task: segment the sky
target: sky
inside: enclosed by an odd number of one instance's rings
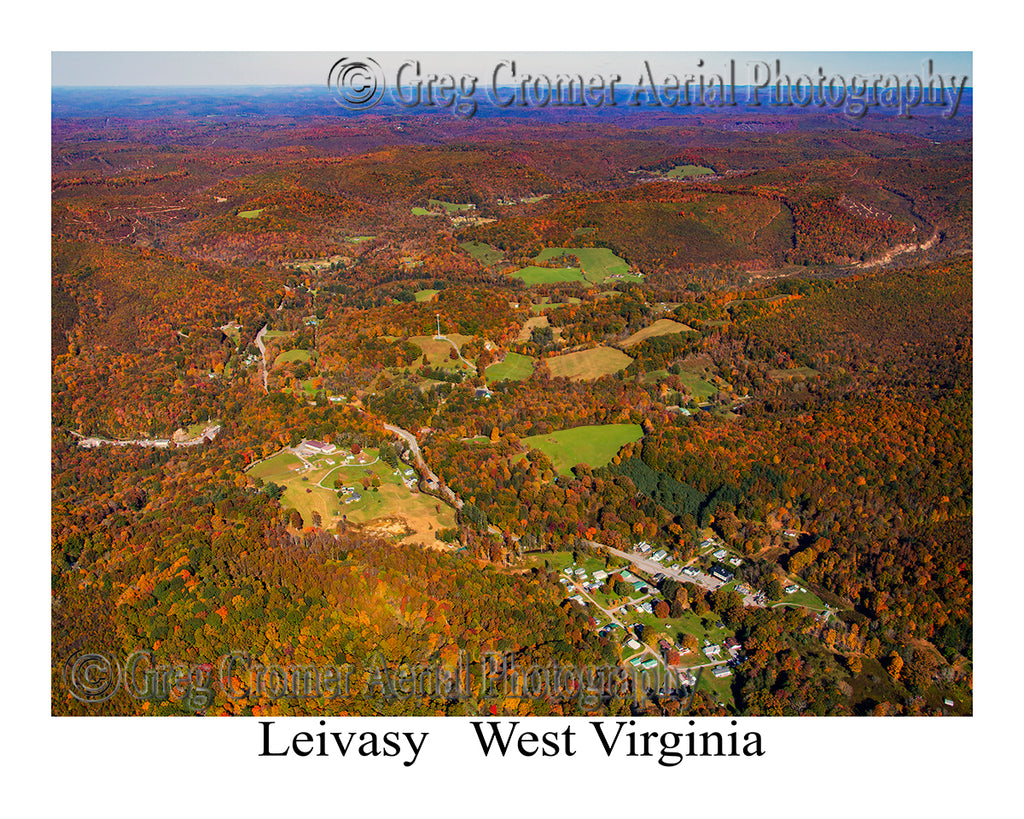
[[[635,82],[648,60],[656,83],[665,75],[724,71],[732,59],[736,64],[736,82],[741,85],[750,81],[750,61],[767,61],[775,75],[774,60],[779,60],[781,72],[794,78],[802,72],[816,78],[819,66],[828,74],[849,78],[856,74],[926,74],[925,62],[931,58],[935,73],[972,77],[972,52],[814,52],[810,51],[602,52],[518,52],[510,50],[490,52],[294,52],[152,51],[122,52],[100,51],[55,51],[51,53],[51,86],[81,86],[324,85],[331,65],[341,57],[372,57],[379,62],[386,77],[394,77],[400,65],[408,60],[420,60],[422,74],[466,74],[489,79],[500,60],[515,60],[517,73],[583,73],[589,75],[621,74],[624,83]]]

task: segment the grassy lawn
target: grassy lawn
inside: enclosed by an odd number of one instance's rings
[[[532,285],[565,282],[576,282],[587,283],[586,279],[578,268],[556,268],[552,269],[529,266],[509,274],[514,278],[518,278],[528,285]]]
[[[411,209],[411,214],[415,216],[440,216],[444,214],[416,206]]]
[[[346,237],[345,242],[356,244],[365,242],[370,241],[376,238],[375,236],[371,235],[364,235],[360,236]]]
[[[711,693],[715,701],[730,707],[735,707],[735,701],[732,693],[731,686],[734,680],[733,676],[718,678],[714,676],[711,668],[705,668],[701,674],[698,689]]]
[[[569,475],[574,464],[584,463],[594,468],[606,465],[625,444],[641,439],[643,433],[640,425],[622,424],[584,426],[543,435],[530,436],[522,439],[523,445],[540,450],[551,459],[552,463],[559,474]]]
[[[635,333],[621,342],[621,347],[630,347],[652,337],[676,334],[684,332],[693,332],[693,328],[670,319],[659,319],[651,325]]]
[[[790,604],[798,606],[805,606],[820,611],[824,611],[825,605],[823,601],[814,593],[809,590],[807,591],[798,591],[792,594],[784,594],[778,603],[783,604]],[[793,578],[790,582],[803,588],[807,588],[806,583],[798,578]]]
[[[525,559],[525,564],[529,566],[535,566],[549,570],[560,571],[573,564],[573,551],[539,552],[531,554]],[[599,569],[604,569],[606,564],[604,558],[587,557],[581,565],[590,574]]]
[[[287,451],[282,451],[262,461],[248,469],[247,473],[252,477],[272,481],[276,483],[283,483],[283,479],[290,477],[292,472],[301,468],[301,463],[296,456]]]
[[[702,650],[705,637],[715,644],[721,644],[727,636],[732,636],[732,632],[727,629],[719,629],[714,626],[718,616],[712,614],[707,615],[708,624],[691,611],[687,611],[679,618],[659,619],[653,615],[645,613],[638,614],[630,611],[621,618],[624,622],[628,619],[632,624],[641,623],[646,627],[665,635],[670,642],[677,642],[681,633],[693,634],[698,640],[700,647],[695,653],[699,660],[698,664],[708,661]]]
[[[486,368],[485,375],[488,381],[495,382],[503,380],[509,380],[518,381],[527,379],[532,375],[535,365],[535,360],[530,357],[515,353],[508,353],[503,361]]]
[[[426,289],[415,292],[414,296],[416,301],[421,302],[429,301],[435,295],[440,291],[433,289]]]
[[[581,304],[582,300],[578,297],[571,296],[563,297],[566,301],[552,302],[550,296],[543,296],[538,304],[531,304],[531,311],[536,314],[544,312],[548,310],[556,309],[573,304]]]
[[[566,377],[572,380],[581,380],[594,379],[614,373],[627,367],[634,359],[615,348],[599,346],[599,347],[545,359],[553,377]]]
[[[465,251],[477,261],[484,265],[490,265],[499,261],[504,258],[504,254],[498,249],[488,244],[474,241],[460,243],[459,247]]]
[[[293,362],[309,361],[311,357],[309,351],[301,349],[294,349],[280,354],[274,361],[274,367]]]
[[[714,171],[707,167],[688,164],[689,165],[678,165],[664,175],[670,178],[689,178],[698,176],[713,175]]]
[[[705,381],[695,374],[684,369],[678,376],[680,380],[689,390],[691,394],[699,400],[706,400],[718,392],[718,389],[713,385]]]
[[[314,398],[318,390],[315,387],[316,378],[311,378],[300,382],[301,390],[310,398]]]
[[[395,475],[395,469],[377,460],[378,450],[368,448],[363,454],[366,463],[360,463],[353,457],[351,463],[344,463],[351,453],[343,451],[307,459],[316,467],[308,472],[296,456],[286,451],[277,454],[253,467],[247,474],[283,486],[285,490],[281,497],[281,506],[298,511],[306,525],[311,525],[313,511],[319,512],[325,529],[344,517],[356,523],[370,523],[381,518],[402,518],[414,533],[411,537],[429,542],[435,539],[431,533],[440,528],[455,526],[454,511],[431,496],[413,492],[402,483],[404,464]],[[344,486],[355,487],[362,498],[348,505],[338,499],[337,490]],[[362,478],[377,476],[380,481],[380,488],[363,489]]]
[[[239,218],[252,219],[258,218],[265,209],[264,207],[260,209],[239,212],[238,215]]]
[[[544,249],[534,258],[538,261],[549,261],[566,254],[578,257],[586,281],[599,284],[605,282],[608,278],[613,276],[632,281],[641,281],[640,277],[628,273],[629,268],[627,263],[607,248],[588,248],[555,247]]]
[[[276,338],[284,337],[292,335],[292,331],[275,331],[269,330],[264,334],[264,338],[268,340]]]

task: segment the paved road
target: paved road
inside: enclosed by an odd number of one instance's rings
[[[463,501],[447,486],[441,488],[440,479],[430,468],[423,457],[416,438],[411,432],[395,425],[384,423],[385,429],[405,440],[409,446],[414,461],[427,481],[429,486],[440,489],[459,510],[463,507]]]
[[[92,448],[102,445],[125,446],[133,445],[148,448],[169,448],[172,443],[177,447],[188,447],[201,445],[207,437],[212,440],[221,430],[221,424],[215,424],[206,426],[199,434],[187,439],[175,442],[173,438],[163,439],[109,439],[96,436],[86,436],[76,431],[68,430],[70,434],[78,439],[79,445],[84,448]]]
[[[722,581],[699,572],[694,578],[679,571],[673,570],[662,564],[638,554],[625,552],[595,541],[584,541],[590,545],[603,549],[616,556],[628,560],[639,569],[651,575],[660,573],[677,581],[695,583],[704,587],[709,591],[715,591],[723,585]],[[744,605],[763,607],[762,603],[758,602],[753,594],[744,596]],[[697,558],[693,558],[690,563],[695,562]]]
[[[590,605],[598,609],[612,621],[624,629],[625,633],[635,637],[632,633],[630,626],[622,622],[614,615],[612,610],[606,609],[598,604],[596,600],[587,592],[574,579],[573,584],[575,590],[589,601]],[[648,654],[656,659],[661,667],[667,670],[667,666],[659,651],[657,651],[645,643],[641,642],[643,649],[642,653]]]
[[[623,606],[619,606],[610,610],[603,607],[574,580],[573,584],[576,591],[588,600],[590,604],[607,616],[609,620],[621,626],[627,634],[632,634],[630,627],[615,616],[614,612]],[[720,660],[710,661],[702,664],[677,668],[676,671],[692,672],[705,668],[710,668],[726,664],[732,659],[729,655]],[[643,646],[642,652],[655,658],[666,671],[673,671],[673,668],[669,667],[659,651],[638,640]],[[644,601],[645,596],[625,605],[630,605]],[[693,687],[696,688],[696,681]]]
[[[461,352],[455,342],[443,335],[436,335],[432,338],[436,340],[441,340],[446,341],[452,345],[456,352],[460,361],[464,364],[471,368],[473,372],[478,372],[475,364],[466,360],[462,357]]]
[[[264,325],[257,334],[255,338],[255,343],[261,353],[262,361],[261,371],[263,384],[265,392],[269,393],[268,386],[267,366],[266,353],[266,349],[263,343],[263,337],[267,330],[269,325]]]

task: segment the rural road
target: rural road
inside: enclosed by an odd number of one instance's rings
[[[623,607],[619,606],[612,609],[607,609],[602,606],[574,580],[573,587],[579,594],[587,599],[592,606],[599,610],[613,622],[618,624],[627,634],[636,637],[631,628],[616,617],[614,612]],[[642,642],[643,649],[642,653],[654,658],[665,671],[671,673],[678,673],[680,668],[670,667],[658,650]],[[698,669],[714,667],[728,663],[731,658],[727,658],[682,668],[683,671],[692,672]],[[646,599],[645,597],[633,601],[631,605]],[[696,681],[692,687],[696,688]]]
[[[643,571],[651,575],[662,574],[666,577],[674,579],[680,582],[687,582],[699,584],[709,591],[714,591],[724,584],[720,581],[702,573],[694,577],[685,575],[680,571],[675,571],[662,564],[635,554],[625,552],[595,541],[587,540],[587,544],[601,548],[616,556],[627,560]],[[744,605],[762,607],[756,600],[753,594],[744,596]]]
[[[263,343],[263,337],[267,330],[269,325],[264,325],[257,334],[255,338],[255,343],[261,353],[262,361],[261,373],[265,392],[269,393],[268,386],[267,366],[266,353],[266,349]]]
[[[622,622],[614,615],[612,610],[606,609],[602,606],[574,580],[573,582],[575,590],[582,596],[588,600],[590,604],[599,610],[611,620],[622,628],[625,633],[635,638],[635,635],[630,627],[626,624]],[[643,649],[642,653],[649,655],[657,660],[660,666],[668,670],[667,664],[661,655],[661,653],[645,643],[642,643]]]
[[[442,335],[436,335],[432,338],[436,340],[444,340],[451,344],[457,354],[460,361],[468,367],[472,369],[473,372],[478,372],[476,366],[462,357],[461,352],[456,344],[446,336]]]
[[[433,487],[441,487],[440,479],[430,468],[423,457],[416,438],[410,431],[384,422],[384,428],[407,442],[412,453],[414,462],[419,468],[429,484]],[[452,490],[445,486],[442,490],[448,497],[453,505],[458,509],[463,508],[463,502]]]

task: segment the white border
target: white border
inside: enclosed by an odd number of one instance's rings
[[[31,314],[15,309],[9,343],[8,429],[26,429],[14,447],[18,487],[8,486],[7,499],[25,482],[32,488],[31,515],[9,506],[17,530],[7,547],[19,556],[6,579],[17,591],[5,599],[6,624],[15,641],[3,687],[13,723],[6,735],[18,759],[7,781],[32,805],[107,816],[137,809],[156,816],[224,807],[347,813],[362,808],[389,815],[406,811],[521,816],[528,810],[663,812],[752,810],[768,817],[810,812],[830,816],[973,813],[1013,784],[1017,621],[1008,611],[1019,570],[1019,537],[1009,490],[1020,482],[1004,464],[1019,463],[1015,368],[1006,367],[1010,329],[1020,307],[1019,271],[1006,239],[1019,236],[1017,203],[1005,197],[1020,159],[1014,123],[1017,46],[1005,34],[1012,27],[958,6],[839,4],[835,9],[755,4],[567,8],[536,2],[491,9],[481,4],[273,7],[181,2],[159,8],[123,3],[43,9],[28,37],[12,28],[15,50],[5,54],[10,100],[4,149],[15,184],[4,200],[8,242],[14,245],[8,282],[13,303],[31,302]],[[430,722],[439,753],[424,755],[413,769],[325,760],[256,760],[257,725],[228,720],[57,720],[49,717],[48,551],[45,546],[47,470],[38,442],[48,440],[47,278],[49,201],[41,175],[49,173],[49,51],[85,49],[250,50],[497,50],[525,44],[532,50],[712,50],[973,50],[976,97],[976,428],[976,716],[970,719],[894,720],[772,720],[763,730],[769,755],[761,760],[688,760],[675,769],[649,761],[532,760],[500,764],[478,758],[464,720]]]

